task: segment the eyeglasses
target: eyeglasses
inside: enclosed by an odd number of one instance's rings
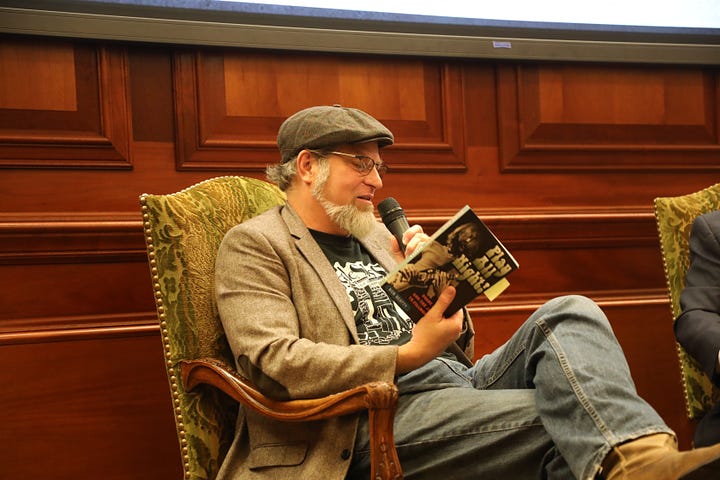
[[[374,167],[377,171],[379,176],[383,177],[389,167],[384,163],[376,161],[370,157],[362,155],[355,155],[343,152],[333,151],[323,153],[323,152],[311,150],[311,152],[321,156],[332,154],[351,159],[350,161],[359,174],[364,175],[362,176],[369,174]]]

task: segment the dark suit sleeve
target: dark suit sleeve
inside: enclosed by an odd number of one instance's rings
[[[705,373],[712,379],[715,384],[720,386],[720,372],[716,371],[720,346],[720,210],[697,218],[692,226],[690,240],[690,266],[687,273],[685,287],[681,294],[680,301],[682,312],[675,322],[675,333],[678,341],[686,351],[700,363]]]

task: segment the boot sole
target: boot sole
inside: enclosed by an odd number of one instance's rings
[[[709,480],[720,479],[720,455],[714,459],[690,472],[686,473],[685,475],[681,476],[679,480]]]

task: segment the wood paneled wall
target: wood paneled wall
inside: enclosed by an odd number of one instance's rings
[[[177,479],[181,477],[180,459],[144,247],[138,198],[142,192],[169,193],[216,175],[237,174],[263,178],[263,166],[278,159],[274,143],[277,129],[286,116],[309,105],[338,103],[367,110],[392,129],[398,142],[383,153],[391,168],[380,196],[396,196],[412,220],[432,231],[463,204],[470,204],[507,244],[521,264],[509,290],[496,302],[472,304],[479,354],[501,344],[532,310],[553,296],[568,293],[589,295],[604,307],[625,350],[639,390],[689,445],[692,425],[685,417],[669,307],[651,204],[654,197],[686,194],[720,181],[720,75],[716,68],[640,65],[502,62],[271,52],[14,37],[0,38],[0,331],[1,437],[0,463],[7,478]]]

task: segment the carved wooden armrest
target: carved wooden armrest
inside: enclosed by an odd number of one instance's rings
[[[244,406],[261,414],[280,421],[299,422],[318,420],[368,410],[370,437],[371,469],[371,479],[376,480],[402,479],[402,472],[394,442],[393,424],[398,398],[398,390],[394,384],[385,382],[373,382],[321,398],[284,401],[277,401],[265,396],[253,386],[251,382],[240,375],[229,366],[214,359],[201,359],[190,361],[181,361],[181,368],[183,383],[188,392],[200,384],[209,384],[219,389]]]

